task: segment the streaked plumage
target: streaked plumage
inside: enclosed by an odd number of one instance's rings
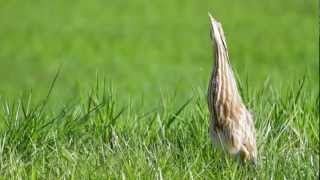
[[[242,160],[250,160],[256,163],[257,154],[254,122],[252,116],[245,106],[239,93],[233,71],[229,59],[227,46],[223,30],[221,24],[217,21],[209,14],[211,26],[210,31],[215,59],[212,73],[208,87],[208,106],[210,114],[210,132],[214,146],[220,146],[225,151],[231,154],[240,156]]]

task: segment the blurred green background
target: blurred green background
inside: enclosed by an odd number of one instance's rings
[[[249,86],[254,89],[261,87],[268,78],[273,86],[280,89],[290,83],[298,81],[304,74],[308,74],[308,88],[313,91],[318,91],[319,67],[319,33],[317,9],[318,5],[316,0],[267,0],[263,1],[251,0],[241,1],[221,0],[201,1],[187,0],[183,1],[175,0],[137,0],[133,1],[125,0],[76,0],[57,0],[51,1],[29,0],[25,1],[11,0],[1,0],[0,5],[0,97],[16,97],[27,91],[31,91],[35,98],[44,97],[57,70],[62,67],[60,75],[53,94],[55,102],[64,103],[67,99],[71,99],[82,93],[84,89],[94,86],[97,74],[108,82],[113,82],[119,96],[123,100],[130,98],[142,97],[149,103],[153,103],[161,93],[175,93],[178,100],[185,99],[192,93],[192,89],[200,87],[205,91],[213,63],[211,45],[209,35],[209,23],[207,13],[211,12],[216,18],[222,22],[227,38],[232,63],[236,72],[242,80],[248,79]]]

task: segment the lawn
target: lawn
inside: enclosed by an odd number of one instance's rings
[[[225,0],[209,1],[173,0],[169,1],[125,0],[111,1],[93,0],[65,1],[61,0],[47,1],[5,1],[0,2],[0,173],[2,179],[15,178],[39,178],[96,179],[107,178],[150,179],[200,179],[240,179],[250,178],[265,179],[319,179],[319,21],[317,13],[318,1],[285,0],[281,1],[237,1]],[[254,114],[257,136],[259,163],[256,168],[236,161],[213,148],[208,133],[208,112],[206,104],[206,90],[213,63],[209,29],[208,11],[222,22],[226,35],[232,64],[239,80],[239,85],[245,102]]]

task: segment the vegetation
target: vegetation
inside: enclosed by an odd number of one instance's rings
[[[183,178],[194,179],[319,179],[319,38],[316,10],[317,2],[292,0],[276,1],[256,1],[236,2],[228,0],[211,2],[182,1],[149,1],[145,0],[131,1],[84,1],[6,1],[0,2],[0,102],[0,176],[4,179],[36,178],[99,179],[119,178],[138,179],[179,179]],[[206,88],[212,65],[212,55],[209,34],[208,10],[223,23],[230,51],[231,60],[239,80],[239,84],[244,100],[255,116],[259,159],[257,168],[240,163],[212,147],[208,131],[208,112],[206,102]]]

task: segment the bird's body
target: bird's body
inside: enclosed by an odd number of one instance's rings
[[[220,146],[225,151],[233,155],[239,155],[244,160],[251,160],[255,162],[257,157],[256,140],[255,129],[252,116],[245,106],[239,93],[233,71],[229,60],[228,51],[225,38],[221,24],[217,21],[209,14],[211,25],[211,40],[212,38],[215,61],[208,87],[208,106],[210,114],[210,132],[214,146]]]

